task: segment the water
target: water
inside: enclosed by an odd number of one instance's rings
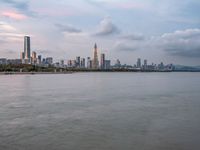
[[[197,150],[200,146],[200,73],[73,73],[75,74],[57,75],[14,75],[0,76],[0,150],[100,150]]]

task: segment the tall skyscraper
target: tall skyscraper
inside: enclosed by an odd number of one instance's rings
[[[147,60],[145,58],[144,63],[144,69],[147,69]]]
[[[90,69],[91,69],[92,65],[91,67],[91,61],[90,57],[87,57],[87,68]]]
[[[37,55],[35,51],[32,52],[31,63],[36,64],[37,62]]]
[[[78,67],[79,68],[81,64],[80,63],[80,56],[77,56],[76,59],[76,67]]]
[[[30,61],[31,55],[30,57],[31,52],[30,47],[30,37],[29,36],[25,36],[24,39],[24,57],[25,59],[29,59]]]
[[[80,64],[81,68],[85,68],[85,58],[81,58],[81,66]]]
[[[101,56],[101,69],[105,69],[105,54],[102,53]]]
[[[98,69],[99,67],[98,55],[97,50],[97,46],[95,42],[94,51],[94,55],[92,68],[94,69]]]
[[[38,55],[38,63],[41,64],[42,60],[42,56],[40,55]]]
[[[141,59],[139,57],[137,60],[137,68],[141,68]]]

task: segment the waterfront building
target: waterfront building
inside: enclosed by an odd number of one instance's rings
[[[101,55],[101,60],[100,67],[101,69],[105,69],[105,54],[103,52]]]
[[[119,59],[117,59],[115,65],[113,65],[117,68],[120,68],[121,67],[121,63]]]
[[[72,60],[72,67],[75,67],[73,68],[77,67],[76,64],[77,66],[76,61],[77,60]]]
[[[5,58],[0,58],[0,65],[6,65],[7,63],[7,59]]]
[[[67,63],[67,65],[68,67],[72,67],[72,60],[68,60]]]
[[[18,65],[22,63],[22,60],[20,59],[7,59],[7,63],[5,64],[9,64],[16,65],[17,64]]]
[[[81,68],[85,68],[85,58],[81,58],[81,62],[80,66]]]
[[[38,59],[36,60],[38,60],[38,64],[41,64],[42,60],[42,56],[40,55],[38,55]]]
[[[29,36],[25,36],[24,39],[24,59],[26,59],[30,60],[30,55],[31,51],[30,46],[30,37]]]
[[[147,69],[147,60],[145,58],[144,63],[144,64],[143,68],[146,69]]]
[[[23,51],[22,53],[21,51],[20,55],[20,59],[23,60],[25,56]]]
[[[141,59],[139,57],[137,60],[137,68],[141,68]]]
[[[51,65],[53,64],[53,58],[51,57],[47,57],[46,60],[46,64]]]
[[[76,59],[76,67],[80,68],[80,56],[77,56]]]
[[[92,68],[92,61],[89,56],[88,58],[87,56],[87,68],[90,69]]]
[[[36,64],[37,62],[37,55],[35,51],[32,52],[31,62],[32,64]]]
[[[64,67],[64,60],[60,60],[60,66],[63,67]]]
[[[111,61],[109,60],[105,60],[105,69],[111,69]]]
[[[94,49],[94,57],[92,63],[92,68],[94,69],[98,69],[99,67],[98,54],[97,49],[97,45],[95,42]]]

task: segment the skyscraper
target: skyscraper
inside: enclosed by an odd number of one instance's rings
[[[90,69],[92,68],[91,60],[90,57],[87,57],[87,68]]]
[[[77,56],[76,59],[76,67],[78,67],[79,69],[80,65],[80,56]]]
[[[37,62],[37,55],[35,51],[32,52],[31,62],[32,64],[36,64]]]
[[[97,46],[95,42],[94,51],[94,56],[92,66],[93,69],[98,69],[99,67],[98,55],[97,50]]]
[[[111,67],[111,61],[109,60],[105,60],[105,69],[110,69]]]
[[[102,53],[101,56],[101,69],[105,69],[105,54]]]
[[[20,59],[23,60],[24,58],[24,52],[21,52],[20,55]]]
[[[139,57],[137,60],[137,68],[141,68],[141,59]]]
[[[42,60],[42,56],[40,55],[38,55],[38,63],[41,64]]]
[[[24,58],[30,60],[31,57],[30,56],[31,51],[30,48],[30,37],[29,36],[25,36],[24,39]]]
[[[81,63],[80,67],[83,68],[85,68],[85,58],[81,58]]]
[[[144,69],[147,69],[147,60],[145,58],[144,63]]]

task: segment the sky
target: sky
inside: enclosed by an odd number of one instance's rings
[[[120,59],[121,63],[134,65],[138,58],[147,59],[149,64],[153,62],[156,63],[164,62],[165,64],[200,65],[200,0],[109,0],[21,0],[0,0],[0,58],[19,58],[20,54],[23,50],[23,38],[26,34],[31,37],[31,51],[35,51],[45,57],[53,56],[55,61],[73,59],[77,56],[86,57],[92,57],[94,44],[97,43],[99,56],[101,52],[106,54],[106,59],[110,59],[114,63],[116,59]]]

